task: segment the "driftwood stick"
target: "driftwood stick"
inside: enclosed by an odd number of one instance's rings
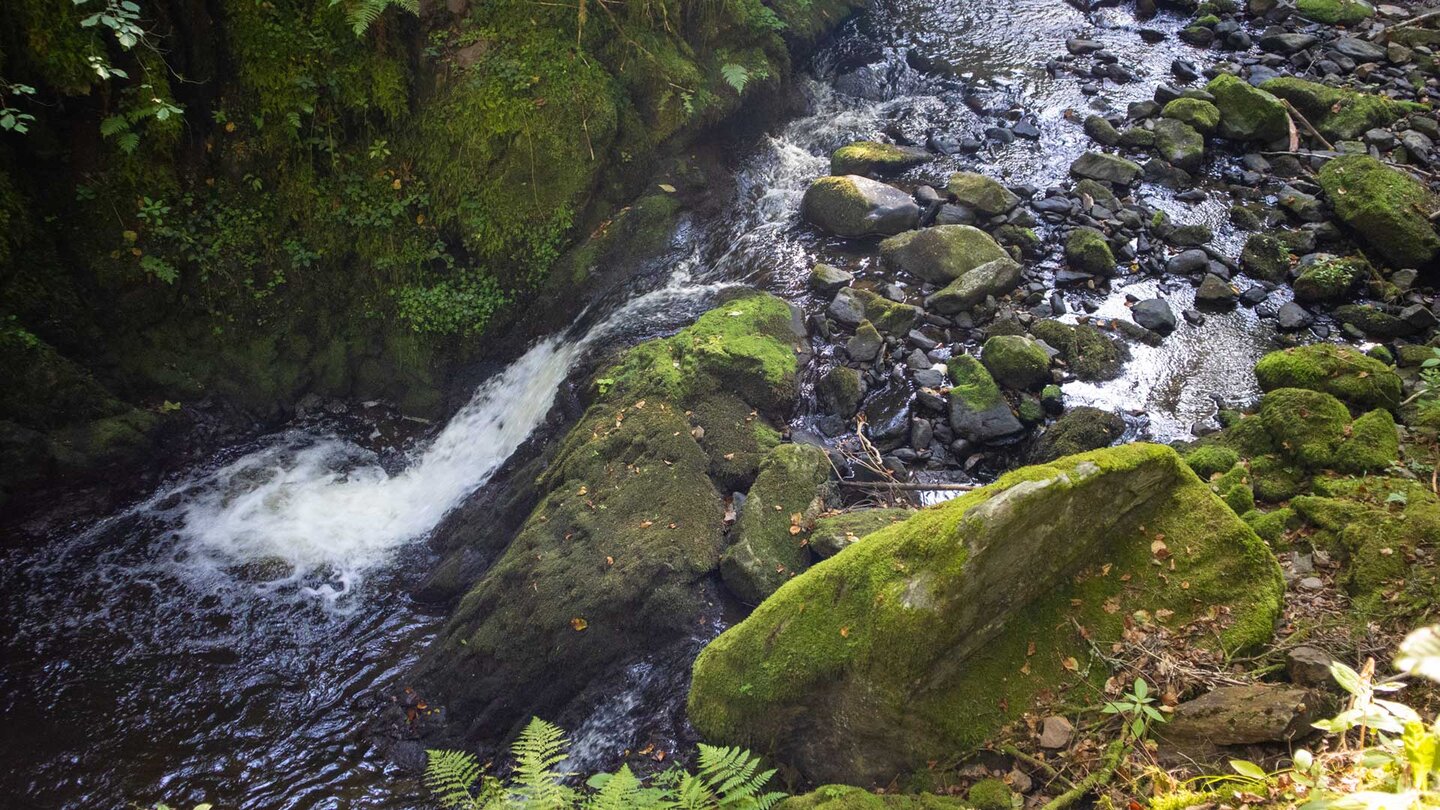
[[[1440,9],[1422,14],[1412,18],[1394,23],[1383,27],[1371,34],[1369,39],[1374,40],[1378,39],[1387,34],[1390,30],[1412,26],[1440,16]]]
[[[979,488],[980,485],[972,484],[953,484],[937,483],[933,484],[902,482],[889,482],[881,481],[871,482],[849,481],[842,480],[838,482],[840,486],[844,487],[874,489],[891,489],[903,491],[969,491]]]
[[[1327,140],[1289,100],[1285,99],[1281,99],[1282,103],[1291,116],[1300,123],[1305,130],[1311,135],[1320,141],[1327,151],[1335,151],[1335,147]]]

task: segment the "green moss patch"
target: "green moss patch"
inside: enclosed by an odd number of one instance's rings
[[[1440,205],[1432,193],[1417,180],[1366,155],[1349,155],[1325,162],[1317,178],[1340,221],[1361,237],[1370,252],[1397,268],[1422,268],[1433,262],[1440,251],[1440,238],[1428,218]]]
[[[1261,389],[1267,391],[1279,388],[1304,388],[1328,393],[1344,402],[1356,413],[1377,408],[1395,409],[1401,400],[1402,385],[1398,375],[1383,363],[1351,347],[1320,343],[1282,350],[1265,355],[1256,366],[1255,373]]]

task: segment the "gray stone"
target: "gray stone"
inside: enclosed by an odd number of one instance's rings
[[[841,177],[823,177],[812,183],[802,199],[801,212],[805,220],[820,229],[841,237],[858,238],[898,234],[916,227],[921,211],[911,196],[898,188],[858,175],[848,175]]]
[[[1140,166],[1124,158],[1097,152],[1087,152],[1072,162],[1070,169],[1071,174],[1077,177],[1115,183],[1124,186],[1132,184],[1143,173]]]
[[[1021,282],[1021,266],[1008,257],[993,259],[971,270],[930,296],[925,301],[926,307],[941,314],[949,315],[967,310],[982,302],[989,296],[1000,297],[1014,290]]]
[[[854,278],[853,274],[824,263],[818,263],[812,270],[809,280],[810,288],[820,293],[829,295],[850,284]]]
[[[1168,335],[1176,329],[1177,321],[1173,311],[1166,300],[1159,298],[1153,298],[1138,302],[1131,309],[1131,315],[1135,322],[1146,329],[1161,335]]]

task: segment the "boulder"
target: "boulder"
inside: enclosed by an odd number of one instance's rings
[[[809,287],[819,293],[829,295],[850,284],[854,278],[853,274],[849,272],[824,263],[817,263],[812,270],[808,280]]]
[[[1220,112],[1220,121],[1216,133],[1225,138],[1240,141],[1255,141],[1267,144],[1280,141],[1288,137],[1290,124],[1288,114],[1280,100],[1269,93],[1252,86],[1233,74],[1220,74],[1207,84],[1206,89],[1214,98],[1214,104]]]
[[[819,403],[826,412],[835,414],[847,420],[855,414],[862,396],[861,380],[859,372],[846,366],[834,366],[822,376],[816,387],[816,392]]]
[[[1200,132],[1182,121],[1172,118],[1163,118],[1155,124],[1154,132],[1156,140],[1155,147],[1162,160],[1176,167],[1192,173],[1198,171],[1204,163],[1205,149],[1204,138]]]
[[[1129,358],[1129,351],[1125,344],[1115,341],[1095,327],[1088,324],[1067,324],[1054,320],[1046,319],[1034,322],[1031,327],[1031,334],[1056,350],[1070,372],[1079,379],[1089,381],[1100,381],[1112,379],[1120,375],[1125,361]]]
[[[1007,257],[992,260],[970,270],[935,293],[926,298],[925,303],[927,308],[944,315],[951,315],[968,310],[992,296],[999,298],[1014,290],[1021,282],[1021,265]]]
[[[417,664],[413,683],[463,729],[487,728],[502,736],[514,723],[534,715],[554,716],[603,672],[691,635],[706,602],[702,584],[712,577],[724,548],[724,505],[708,473],[711,452],[699,442],[687,413],[719,397],[739,398],[761,420],[788,413],[794,402],[801,347],[789,306],[771,295],[751,295],[725,302],[676,335],[638,345],[600,375],[610,385],[566,435],[537,484],[539,501],[508,547],[464,597]]]
[[[1346,298],[1357,283],[1369,274],[1368,264],[1360,257],[1341,257],[1323,254],[1300,266],[1301,270],[1293,285],[1296,300],[1302,302],[1333,302]]]
[[[910,195],[894,187],[857,175],[822,177],[813,182],[802,199],[801,214],[806,221],[826,232],[846,238],[859,238],[897,234],[914,228],[919,220],[920,208]]]
[[[985,443],[1008,437],[1022,431],[1023,427],[1006,402],[994,380],[979,360],[969,354],[950,358],[948,368],[953,384],[949,392],[949,414],[951,426],[957,436],[972,442]]]
[[[1287,743],[1299,741],[1316,733],[1311,723],[1326,717],[1333,703],[1321,693],[1306,689],[1261,683],[1248,685],[1219,687],[1199,697],[1176,706],[1167,723],[1155,727],[1166,748],[1197,760],[1211,760],[1223,755],[1225,747],[1269,743]]]
[[[1322,392],[1335,396],[1357,413],[1379,408],[1394,410],[1402,400],[1402,383],[1397,373],[1387,365],[1351,347],[1325,343],[1319,343],[1268,353],[1255,366],[1256,378],[1263,392],[1283,388],[1303,388]]]
[[[1106,277],[1113,275],[1116,267],[1116,260],[1104,235],[1094,228],[1080,227],[1071,231],[1065,245],[1065,257],[1070,269],[1091,275]]]
[[[910,331],[922,313],[917,307],[892,301],[869,290],[852,287],[841,289],[827,310],[828,314],[836,320],[850,326],[858,326],[862,321],[869,320],[880,332],[903,335]]]
[[[1369,94],[1286,76],[1267,80],[1260,86],[1266,91],[1289,102],[1326,137],[1333,140],[1350,140],[1358,138],[1370,129],[1387,127],[1405,115],[1421,108],[1417,104],[1392,100],[1379,95]]]
[[[1070,169],[1071,174],[1078,178],[1108,182],[1123,186],[1131,185],[1141,176],[1142,170],[1140,166],[1121,157],[1097,152],[1087,152],[1072,162]]]
[[[822,517],[817,520],[810,536],[810,549],[822,559],[833,556],[852,544],[879,530],[907,519],[914,514],[914,510],[899,508],[877,508],[856,510]]]
[[[1087,406],[1078,406],[1068,410],[1062,415],[1040,435],[1032,452],[1032,463],[1042,463],[1065,456],[1106,447],[1118,440],[1124,434],[1126,426],[1124,420],[1115,413]]]
[[[890,237],[881,243],[881,260],[889,268],[904,272],[936,285],[946,285],[984,264],[1000,259],[1010,259],[1009,254],[984,231],[968,225],[941,225]]]
[[[1423,268],[1433,263],[1440,252],[1440,238],[1427,217],[1440,206],[1433,194],[1417,180],[1366,155],[1347,155],[1326,162],[1319,173],[1318,180],[1340,221],[1360,237],[1374,256],[1378,256],[1396,268]]]
[[[1269,234],[1255,233],[1248,237],[1240,257],[1240,264],[1243,271],[1253,278],[1277,283],[1285,280],[1290,268],[1291,254],[1283,242]]]
[[[790,581],[752,614],[708,645],[695,662],[688,715],[702,736],[717,743],[750,746],[797,770],[802,779],[883,784],[932,760],[951,760],[973,749],[1032,706],[1039,692],[1054,693],[1087,678],[1096,689],[1107,675],[1102,668],[1073,670],[1067,659],[1085,657],[1089,644],[1107,645],[1118,639],[1136,610],[1168,610],[1166,624],[1176,627],[1225,605],[1217,643],[1232,650],[1266,642],[1280,611],[1284,577],[1264,543],[1165,446],[1131,444],[1015,471],[991,485],[926,510],[868,537]],[[1158,537],[1177,552],[1164,567],[1153,564],[1152,545]]]
[[[1202,99],[1182,97],[1168,102],[1162,110],[1163,117],[1180,121],[1203,135],[1211,134],[1218,128],[1220,120],[1220,110],[1213,104]]]
[[[1042,345],[1030,337],[1021,335],[997,335],[988,339],[983,345],[981,359],[994,380],[1002,386],[1020,390],[1037,388],[1050,381],[1050,356]]]
[[[970,806],[958,798],[927,794],[872,793],[862,788],[846,785],[826,785],[806,794],[788,797],[775,806],[775,810],[966,810]]]
[[[1352,26],[1365,21],[1376,14],[1374,7],[1364,0],[1298,0],[1296,4],[1296,12],[1305,19],[1326,24]]]
[[[774,449],[761,465],[759,475],[748,494],[735,526],[735,541],[721,559],[720,570],[723,582],[745,604],[758,604],[789,579],[809,567],[811,559],[807,544],[816,519],[824,508],[831,467],[824,450],[810,445],[782,444]]]
[[[884,347],[884,338],[869,320],[864,320],[857,326],[855,334],[845,343],[846,351],[853,360],[863,363],[873,362],[880,354]]]
[[[960,203],[986,216],[996,216],[1008,213],[1020,204],[1020,198],[998,182],[984,175],[972,172],[959,172],[951,175],[947,187],[950,194]]]
[[[832,153],[830,173],[835,176],[860,175],[871,175],[890,176],[899,174],[910,168],[930,161],[932,157],[925,149],[866,141],[862,141],[846,145]]]
[[[1153,298],[1137,302],[1131,309],[1131,315],[1137,324],[1159,335],[1168,335],[1176,329],[1177,325],[1176,317],[1168,302],[1160,298]]]

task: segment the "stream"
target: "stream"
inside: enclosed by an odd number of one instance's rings
[[[805,282],[816,260],[879,277],[874,247],[825,238],[798,221],[799,199],[813,178],[827,173],[830,151],[853,140],[897,133],[923,144],[929,135],[975,136],[999,119],[975,113],[967,97],[1035,124],[1040,137],[937,160],[912,175],[941,179],[957,168],[978,168],[1008,184],[1052,185],[1090,144],[1077,123],[1089,110],[1148,98],[1176,55],[1203,56],[1173,39],[1181,18],[1164,15],[1141,24],[1123,7],[1082,13],[1061,0],[1015,0],[1002,6],[973,0],[883,0],[839,31],[798,84],[808,109],[735,156],[723,214],[682,222],[662,272],[636,280],[612,310],[586,312],[569,331],[542,339],[482,385],[449,422],[405,441],[387,441],[382,415],[311,416],[270,435],[221,450],[124,509],[0,550],[0,689],[3,693],[0,790],[6,807],[107,808],[164,801],[177,808],[203,801],[243,809],[424,807],[423,791],[367,745],[360,730],[445,619],[416,605],[407,595],[436,561],[423,539],[446,514],[482,487],[544,420],[579,372],[620,348],[685,326],[725,288],[744,284],[771,290],[813,314],[828,302],[811,298]],[[1215,414],[1216,398],[1241,403],[1257,394],[1250,370],[1272,337],[1253,310],[1240,307],[1152,346],[1136,345],[1122,377],[1104,384],[1067,384],[1067,400],[1129,413],[1130,438],[1175,439]],[[689,661],[638,661],[575,730],[577,767],[607,767],[622,750],[650,742],[676,746]],[[1095,38],[1120,55],[1137,80],[1087,96],[1074,74],[1044,70],[1072,35]],[[1206,223],[1216,232],[1215,246],[1233,256],[1239,249],[1223,194],[1198,204],[1180,202],[1166,189],[1144,186],[1138,193],[1182,223]],[[1123,316],[1125,292],[1148,298],[1161,281],[1117,280],[1108,291],[1065,290],[1072,313],[1087,295],[1095,316]],[[805,430],[815,417],[812,403],[799,409],[791,427]],[[833,357],[833,348],[819,344],[809,380]],[[1141,27],[1168,34],[1160,44],[1144,44]],[[1166,289],[1178,309],[1189,288]],[[1053,251],[1040,273],[1059,268]]]

